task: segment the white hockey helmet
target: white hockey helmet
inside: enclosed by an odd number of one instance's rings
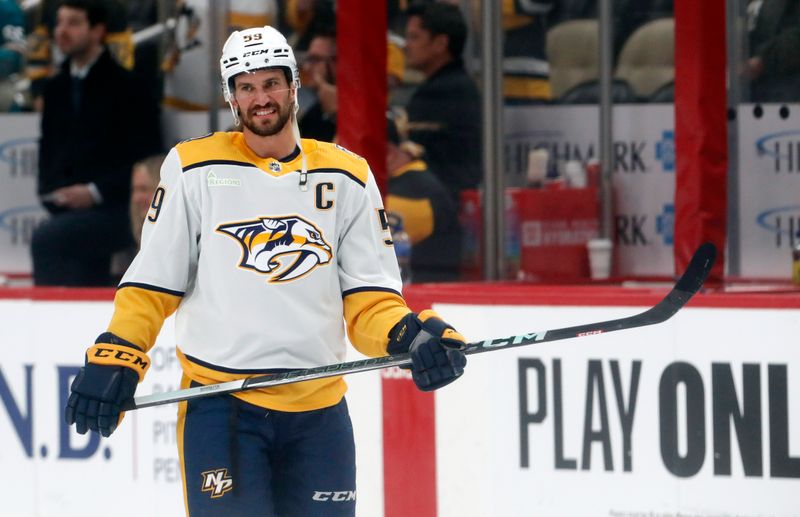
[[[264,27],[252,28],[233,32],[228,38],[223,47],[220,65],[224,98],[230,104],[233,99],[232,88],[232,79],[239,74],[267,68],[285,68],[288,72],[287,77],[290,83],[290,87],[299,88],[300,84],[299,73],[296,60],[292,49],[283,35],[277,30],[269,25]],[[236,114],[234,110],[234,119]]]

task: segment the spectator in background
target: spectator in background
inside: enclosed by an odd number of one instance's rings
[[[411,276],[414,282],[445,282],[458,280],[460,255],[460,231],[456,205],[449,192],[431,171],[425,161],[412,157],[405,145],[405,130],[403,117],[390,116],[387,122],[387,170],[389,175],[386,208],[390,219],[399,218],[412,244],[411,261]]]
[[[26,76],[31,81],[30,92],[23,108],[41,111],[43,87],[48,78],[56,72],[65,57],[56,44],[54,50],[52,47],[55,28],[57,11],[61,4],[61,0],[41,0],[38,4],[35,2],[27,9],[28,41]],[[128,13],[126,3],[122,0],[95,0],[106,11],[106,26],[105,44],[112,57],[126,69],[131,70],[134,66],[134,50],[133,35],[128,23]]]
[[[750,47],[751,57],[745,62],[744,75],[751,80],[751,101],[756,102],[795,102],[800,100],[800,0],[761,0],[750,2],[748,9],[750,17]]]
[[[409,102],[410,96],[413,91],[413,85],[408,82],[406,76],[405,42],[404,38],[390,31],[387,36],[387,69],[388,103],[390,107],[395,106],[405,108]]]
[[[153,198],[160,181],[160,168],[166,156],[165,154],[158,154],[146,158],[133,165],[131,177],[131,194],[129,211],[130,229],[134,240],[126,249],[116,253],[112,257],[111,270],[113,279],[118,282],[132,262],[141,245],[141,238],[143,226],[151,210],[153,202],[159,202]]]
[[[408,105],[409,139],[424,148],[425,158],[433,171],[450,192],[454,200],[458,200],[460,191],[477,187],[481,180],[481,106],[479,93],[474,82],[465,70],[461,55],[466,41],[467,29],[462,13],[457,6],[443,3],[429,4],[414,4],[407,9],[406,52],[407,66],[422,72],[425,78],[411,97]]]
[[[297,51],[304,51],[308,49],[313,38],[320,33],[328,33],[336,28],[335,7],[335,0],[285,0],[286,22],[293,32],[289,36],[290,42]]]
[[[24,14],[15,0],[0,0],[0,111],[8,111],[14,104],[15,82],[19,79],[18,75],[24,68],[25,43]]]
[[[156,154],[135,163],[132,169],[131,184],[130,219],[135,249],[137,253],[141,243],[142,228],[151,209],[156,189],[160,182],[160,170],[166,155],[162,154]]]
[[[537,0],[528,2],[502,1],[503,55],[503,70],[504,74],[503,89],[506,102],[516,104],[535,104],[546,103],[552,100],[552,93],[549,79],[550,67],[547,60],[546,45],[547,32],[552,25],[569,17],[574,18],[594,17],[587,14],[594,8],[596,0]],[[481,0],[472,0],[471,5],[475,30],[479,32],[483,29],[480,23],[482,4]]]
[[[315,99],[312,105],[305,110],[299,121],[300,130],[303,137],[332,142],[335,141],[336,133],[337,96],[336,79],[337,67],[336,36],[334,31],[322,31],[313,38],[306,53],[301,72],[301,83],[308,90],[314,91]],[[405,60],[402,48],[404,44],[401,38],[390,33],[387,37],[387,83],[390,90],[399,86],[403,83]]]
[[[128,213],[131,167],[136,160],[161,151],[161,142],[158,106],[137,83],[131,73],[117,64],[103,44],[106,28],[106,11],[102,4],[88,0],[66,0],[58,9],[54,34],[57,46],[66,57],[59,72],[44,87],[39,156],[38,192],[51,217],[36,228],[32,241],[33,275],[35,285],[98,286],[110,284],[110,261],[113,253],[128,246],[131,240]]]
[[[330,142],[334,141],[336,133],[337,97],[336,78],[336,35],[334,31],[320,32],[311,39],[302,67],[302,85],[312,90],[316,96],[315,102],[308,108],[299,121],[300,130],[303,137]]]
[[[546,46],[545,42],[548,26],[548,16],[554,5],[554,0],[538,0],[534,2],[503,2],[502,11],[502,21],[504,32],[504,54],[503,65],[504,77],[503,88],[506,101],[517,103],[538,103],[550,101],[552,96],[549,80],[549,65],[546,58]]]
[[[402,37],[390,31],[387,37],[387,70],[388,86],[391,93],[392,89],[403,85],[405,78],[405,52],[404,54],[405,41]]]

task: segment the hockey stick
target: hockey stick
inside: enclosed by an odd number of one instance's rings
[[[663,300],[644,312],[624,318],[558,329],[534,332],[502,338],[469,343],[464,348],[465,354],[474,354],[515,347],[604,333],[656,324],[666,321],[682,308],[701,287],[715,261],[716,249],[713,244],[705,243],[698,248],[684,273]],[[207,396],[275,386],[396,366],[411,365],[409,354],[372,358],[280,373],[262,375],[234,381],[185,389],[135,398],[130,404],[123,406],[124,411],[183,401]]]

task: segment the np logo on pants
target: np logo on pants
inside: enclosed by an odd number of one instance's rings
[[[202,487],[201,491],[206,492],[211,492],[210,498],[219,498],[232,488],[233,484],[232,478],[228,477],[227,469],[223,468],[201,473],[202,479]]]

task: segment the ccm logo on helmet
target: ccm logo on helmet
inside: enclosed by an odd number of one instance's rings
[[[331,501],[335,502],[356,501],[356,491],[339,491],[331,492],[319,491],[315,491],[312,499],[316,501],[324,501],[322,502]]]
[[[255,56],[263,54],[268,54],[270,50],[262,49],[260,50],[255,50],[246,52],[242,55],[243,59],[245,57]]]

